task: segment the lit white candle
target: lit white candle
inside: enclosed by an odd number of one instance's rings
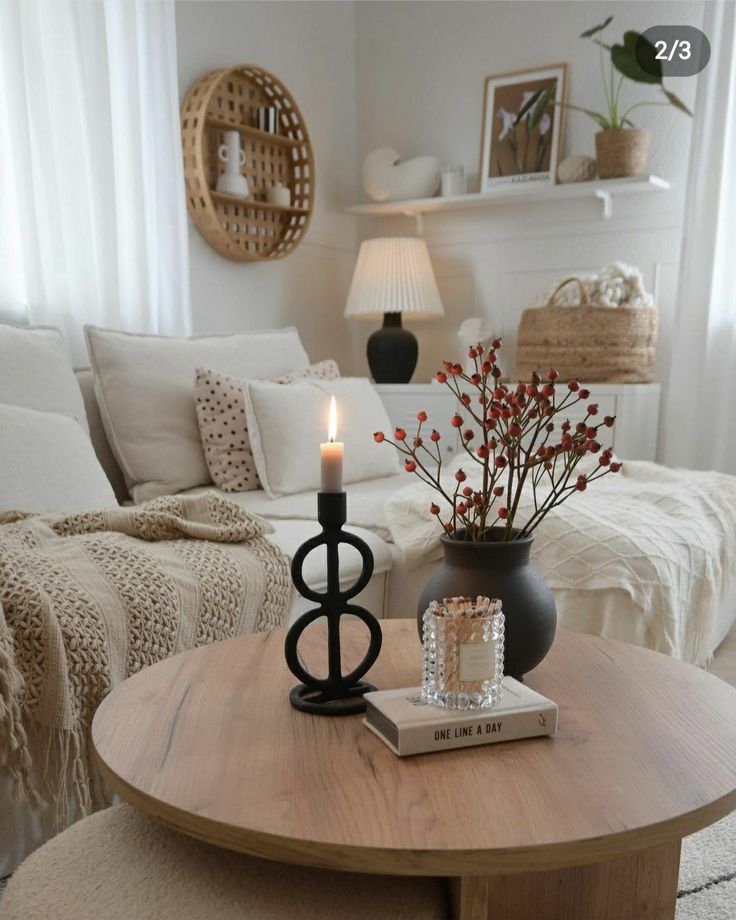
[[[321,461],[321,491],[334,493],[342,491],[344,444],[336,440],[337,434],[337,413],[335,397],[333,395],[330,403],[328,433],[328,441],[320,445]]]

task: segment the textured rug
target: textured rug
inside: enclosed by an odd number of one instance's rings
[[[736,812],[721,821],[684,840],[682,848],[678,901],[676,920],[734,920],[736,916]]]
[[[736,916],[736,812],[722,821],[683,841],[676,920],[734,920]],[[2,894],[8,879],[0,879],[0,899]]]

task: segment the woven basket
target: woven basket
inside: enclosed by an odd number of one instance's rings
[[[646,171],[648,162],[651,133],[649,129],[619,128],[600,131],[595,136],[597,167],[598,175],[602,179],[637,176],[643,175]]]
[[[563,380],[579,378],[588,382],[652,382],[656,348],[657,312],[654,308],[603,307],[591,303],[586,288],[578,278],[568,278],[561,282],[543,307],[526,309],[522,315],[518,335],[516,379],[529,380],[535,370],[543,377],[550,368],[555,368]],[[556,304],[557,293],[569,283],[577,284],[580,294],[579,306],[560,306]]]

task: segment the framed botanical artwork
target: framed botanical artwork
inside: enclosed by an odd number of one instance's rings
[[[563,63],[539,68],[487,77],[485,83],[480,179],[480,188],[483,193],[502,186],[540,182],[554,185],[561,146],[563,109],[559,104],[565,100],[567,75],[567,65]]]

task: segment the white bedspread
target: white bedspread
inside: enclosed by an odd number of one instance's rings
[[[619,588],[626,591],[647,622],[655,649],[702,666],[708,660],[719,600],[728,593],[736,565],[736,477],[718,473],[674,470],[651,463],[627,461],[620,474],[607,476],[553,511],[537,529],[533,553],[534,563],[553,589],[589,590]],[[392,537],[410,565],[441,557],[438,523],[427,511],[434,494],[426,485],[415,483],[388,497],[384,510]],[[472,461],[463,464],[472,485]],[[531,496],[525,494],[521,510],[530,508]]]

